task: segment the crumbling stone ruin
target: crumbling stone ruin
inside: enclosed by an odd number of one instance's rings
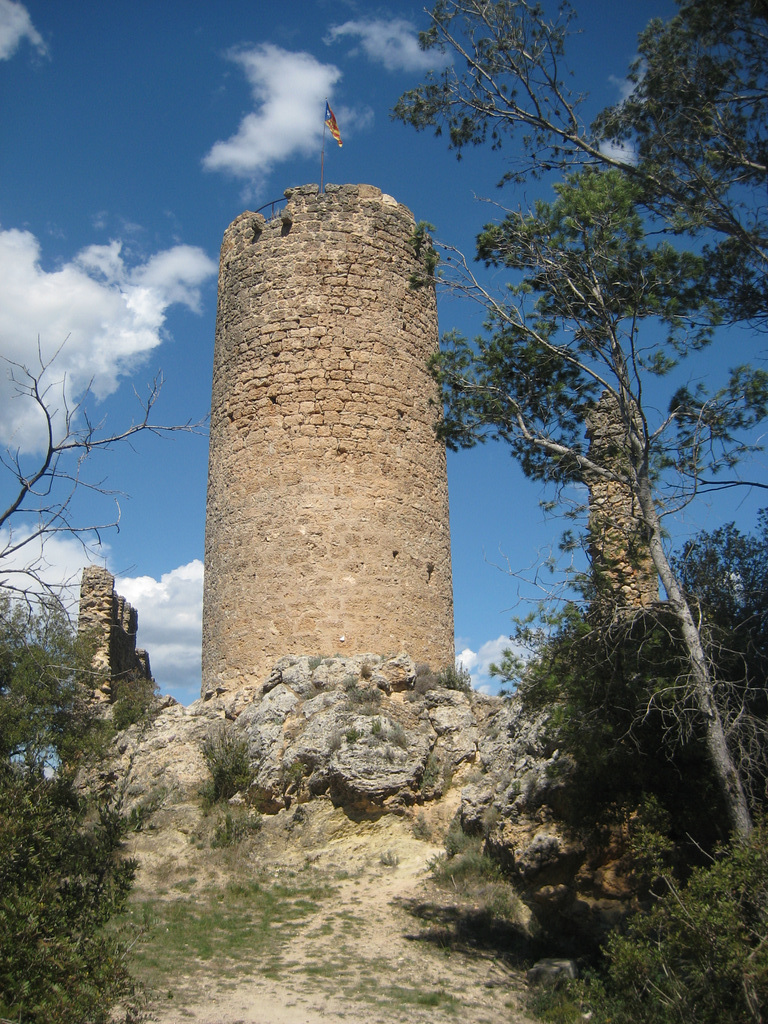
[[[138,625],[138,613],[123,597],[115,593],[114,577],[104,568],[90,564],[83,569],[81,581],[78,623],[78,632],[92,635],[96,645],[92,664],[99,680],[95,695],[102,700],[108,700],[112,694],[112,684],[115,679],[126,677],[151,680],[149,657],[146,651],[136,648]]]
[[[220,693],[261,678],[284,655],[407,651],[418,661],[440,666],[454,663],[453,607],[445,452],[433,429],[440,409],[439,393],[426,365],[438,342],[434,286],[412,287],[411,279],[425,276],[411,211],[371,185],[307,186],[287,190],[285,208],[271,220],[251,211],[241,214],[225,232],[221,253],[213,381],[206,530],[203,629],[203,694]]]
[[[593,572],[598,592],[597,604],[614,614],[619,610],[630,611],[649,607],[659,601],[659,579],[643,534],[642,522],[635,498],[631,491],[616,480],[592,473],[587,476],[589,491],[589,541]],[[589,449],[592,460],[608,469],[620,471],[625,449],[624,439],[625,427],[618,413],[615,400],[606,392],[590,412],[588,424]]]

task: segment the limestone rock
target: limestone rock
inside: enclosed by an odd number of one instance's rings
[[[575,961],[569,959],[547,958],[536,962],[526,973],[526,979],[530,985],[546,985],[552,987],[556,987],[566,981],[578,978],[578,968]]]
[[[371,654],[345,658],[291,656],[280,659],[260,683],[245,677],[242,685],[184,708],[174,703],[158,704],[150,726],[130,728],[116,738],[113,774],[124,796],[126,810],[144,802],[196,799],[209,774],[202,752],[205,740],[225,728],[246,742],[254,775],[253,792],[239,797],[254,799],[267,814],[324,797],[352,816],[374,818],[386,813],[413,814],[419,806],[439,799],[452,780],[460,823],[466,832],[485,837],[485,847],[519,890],[539,928],[596,942],[632,907],[635,894],[627,857],[627,837],[620,828],[608,833],[567,825],[571,766],[550,739],[546,713],[527,714],[520,701],[413,684],[416,669],[407,654],[386,658]]]
[[[280,659],[260,685],[247,684],[223,693],[211,693],[188,707],[158,705],[151,725],[127,730],[116,739],[115,774],[121,778],[129,804],[153,789],[186,796],[195,795],[209,776],[202,754],[203,742],[217,731],[227,727],[247,743],[259,805],[268,812],[324,795],[353,815],[375,816],[387,812],[405,813],[408,808],[441,795],[443,781],[461,765],[476,758],[480,723],[487,715],[487,702],[476,695],[440,690],[414,694],[415,664],[406,653],[387,658],[369,654],[345,658],[291,656]]]

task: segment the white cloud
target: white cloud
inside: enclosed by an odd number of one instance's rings
[[[310,54],[303,52],[289,52],[271,44],[262,44],[248,49],[234,49],[227,54],[228,58],[241,67],[249,81],[257,110],[244,116],[236,133],[226,140],[216,142],[203,160],[204,169],[227,172],[237,177],[260,182],[274,165],[296,155],[307,156],[319,151],[323,127],[324,103],[343,74],[334,65],[322,64]]]
[[[79,595],[81,569],[97,556],[103,559],[109,551],[108,546],[100,545],[97,551],[93,544],[87,546],[76,537],[65,533],[46,536],[43,540],[33,536],[27,527],[0,530],[0,586],[11,592],[23,592],[33,595],[41,595],[46,587],[51,588],[59,597],[72,618],[76,618]],[[95,541],[94,537],[84,536],[83,541]]]
[[[400,18],[390,20],[378,19],[364,19],[347,21],[343,24],[331,27],[325,39],[326,43],[330,44],[344,37],[359,39],[362,50],[371,61],[383,64],[388,71],[421,71],[443,65],[447,60],[437,51],[424,51],[419,47],[417,30],[411,22]]]
[[[43,55],[47,54],[47,48],[42,38],[33,25],[29,14],[24,5],[13,0],[0,0],[0,60],[6,60],[13,56],[22,41],[26,38],[37,50],[39,54]]]
[[[53,272],[42,269],[40,243],[29,231],[0,230],[0,336],[3,340],[3,357],[37,372],[40,359],[47,364],[60,349],[43,382],[52,388],[50,400],[64,388],[70,408],[90,385],[95,398],[102,400],[117,390],[120,378],[138,365],[162,340],[167,308],[177,302],[199,311],[201,285],[216,273],[216,265],[200,248],[180,245],[153,255],[143,263],[130,266],[123,255],[121,242],[89,246]],[[17,396],[6,372],[0,373],[0,441],[28,451],[40,450],[42,421],[32,402]]]
[[[203,562],[197,559],[162,575],[159,581],[149,576],[117,578],[114,587],[137,611],[139,620],[138,645],[148,651],[152,673],[162,693],[170,693],[183,703],[189,703],[200,697],[203,576]]]
[[[493,682],[489,672],[491,663],[500,664],[505,649],[515,648],[508,635],[501,635],[495,639],[487,641],[480,646],[477,652],[466,646],[456,657],[457,664],[470,672],[473,688],[485,692],[497,692],[499,683]]]
[[[620,77],[612,74],[608,76],[608,81],[611,86],[616,89],[619,98],[617,102],[623,103],[630,97],[636,88],[636,83],[625,77]]]
[[[636,165],[638,160],[637,153],[634,146],[609,140],[602,140],[599,145],[600,152],[609,159],[631,166]]]
[[[148,650],[152,672],[162,693],[170,693],[183,703],[190,703],[200,697],[201,673],[203,562],[198,559],[162,575],[159,581],[149,576],[115,578],[115,591],[126,599],[138,612],[139,628],[137,646]],[[4,529],[0,531],[0,586],[23,589],[29,586],[32,594],[40,594],[43,588],[23,571],[31,567],[39,579],[58,590],[72,621],[76,622],[82,569],[98,557],[101,565],[109,559],[109,545],[88,550],[74,537],[67,535],[46,537],[43,545],[37,539],[11,555],[7,555],[9,542],[17,542],[25,536],[24,532]]]

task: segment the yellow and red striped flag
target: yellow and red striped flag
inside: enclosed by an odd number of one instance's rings
[[[325,123],[329,129],[331,134],[340,147],[343,145],[336,119],[327,101],[326,103]]]

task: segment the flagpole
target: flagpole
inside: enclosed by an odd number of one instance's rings
[[[320,187],[320,194],[323,194],[324,188],[324,147],[326,132],[326,128],[325,113],[323,119],[323,131],[321,155],[321,164]],[[326,100],[326,108],[327,106],[327,98]]]

